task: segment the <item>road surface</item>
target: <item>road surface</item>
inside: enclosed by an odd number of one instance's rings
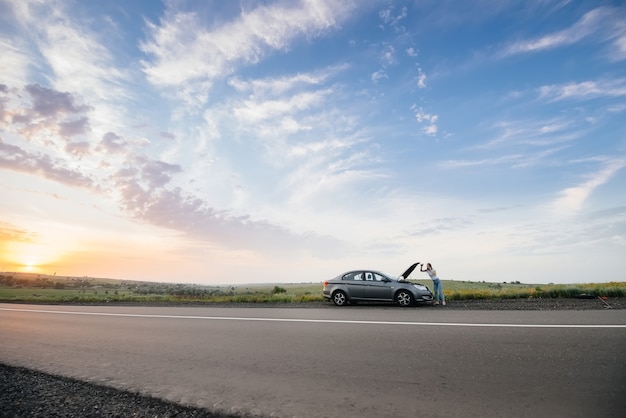
[[[0,304],[0,362],[137,392],[188,405],[219,411],[282,417],[510,417],[544,416],[555,417],[622,417],[626,407],[626,310],[572,311],[473,311],[386,307],[268,308],[55,306]]]

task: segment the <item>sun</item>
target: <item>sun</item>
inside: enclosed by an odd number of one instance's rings
[[[10,264],[14,265],[24,272],[36,273],[40,273],[44,266],[56,261],[59,257],[58,249],[40,244],[26,243],[13,243],[7,247],[4,255],[3,253],[3,259]]]

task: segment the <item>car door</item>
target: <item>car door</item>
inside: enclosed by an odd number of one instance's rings
[[[365,280],[364,272],[360,271],[358,272],[354,272],[349,276],[347,281],[345,282],[348,293],[348,297],[351,299],[362,299],[367,298],[367,284]]]
[[[368,299],[377,300],[383,300],[387,301],[392,300],[392,290],[390,283],[384,280],[384,276],[376,272],[364,272],[366,287],[366,294]]]

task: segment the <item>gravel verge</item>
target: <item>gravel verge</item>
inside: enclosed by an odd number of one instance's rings
[[[53,418],[59,417],[70,418],[117,417],[156,418],[167,417],[190,418],[240,418],[242,415],[230,415],[216,414],[204,409],[188,407],[131,392],[127,392],[104,386],[86,383],[70,378],[55,376],[23,368],[0,364],[0,418],[24,418],[28,417]]]
[[[126,392],[112,388],[88,383],[69,378],[51,375],[19,367],[15,367],[0,363],[0,418],[53,417],[75,418],[82,417],[122,417],[151,418],[172,417],[241,418],[243,415],[229,415],[217,414],[205,409],[189,407],[130,392]],[[446,306],[421,306],[415,309],[501,310],[585,310],[626,309],[626,298],[611,298],[604,301],[597,298],[582,298],[486,300],[449,301]],[[249,306],[257,308],[268,307],[347,309],[334,307],[329,301],[297,304],[268,304]],[[359,304],[352,308],[371,306],[371,304]],[[394,309],[400,309],[392,305],[386,305]],[[184,306],[200,306],[195,304],[188,304]],[[245,306],[244,303],[230,306]],[[213,306],[205,304],[201,306]]]

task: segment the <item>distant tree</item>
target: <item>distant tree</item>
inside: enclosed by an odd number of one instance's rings
[[[274,294],[286,293],[286,289],[282,288],[278,286],[275,286],[272,291],[273,295]]]

